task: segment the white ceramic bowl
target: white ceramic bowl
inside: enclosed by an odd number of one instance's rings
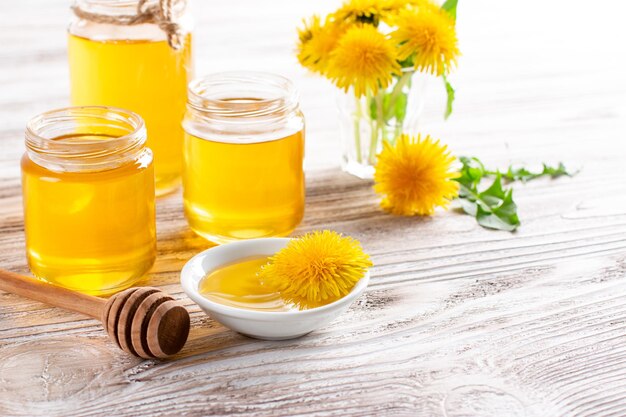
[[[211,248],[200,253],[188,261],[181,271],[181,283],[185,293],[216,321],[233,330],[251,337],[269,340],[280,340],[300,337],[327,324],[344,312],[364,291],[369,281],[369,270],[365,275],[346,296],[332,303],[319,307],[300,311],[278,312],[254,311],[228,306],[211,301],[201,295],[198,290],[200,281],[209,273],[221,266],[239,259],[259,255],[272,255],[284,247],[289,242],[290,238],[264,238],[232,242]]]

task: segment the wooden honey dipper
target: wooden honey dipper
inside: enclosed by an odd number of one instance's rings
[[[54,306],[81,313],[100,320],[109,335],[122,350],[145,359],[158,358],[165,358],[180,351],[186,342],[190,327],[190,318],[187,310],[170,296],[157,288],[149,287],[141,287],[131,288],[111,296],[108,300],[80,293],[11,272],[0,269],[0,290],[16,294]]]

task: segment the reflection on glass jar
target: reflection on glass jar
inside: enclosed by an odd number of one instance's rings
[[[27,256],[30,268],[34,275],[46,281],[82,292],[99,295],[114,292],[132,285],[150,269],[156,257],[155,193],[151,150],[145,147],[146,132],[143,120],[136,114],[121,109],[102,107],[75,107],[51,111],[35,117],[28,124],[25,137],[27,150],[22,159],[22,179]]]
[[[300,223],[304,210],[304,119],[298,105],[298,95],[290,81],[277,75],[252,72],[217,73],[192,82],[189,88],[188,108],[184,123],[185,135],[184,153],[185,163],[183,177],[185,214],[192,229],[200,235],[216,243],[222,243],[234,240],[287,235]]]
[[[148,133],[148,146],[154,151],[157,195],[165,194],[178,186],[182,167],[182,148],[183,134],[181,123],[185,111],[186,91],[192,72],[190,19],[184,12],[184,1],[173,1],[172,19],[176,22],[178,30],[175,47],[168,44],[168,35],[154,22],[139,24],[126,24],[125,18],[138,14],[138,0],[113,1],[109,0],[77,0],[74,7],[75,17],[69,28],[69,43],[68,48],[71,85],[71,100],[73,105],[101,105],[122,107],[138,113],[146,122]],[[149,1],[144,8],[157,7],[160,3]]]

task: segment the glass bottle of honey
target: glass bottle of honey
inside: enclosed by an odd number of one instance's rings
[[[33,274],[43,280],[81,292],[98,295],[112,293],[132,285],[145,275],[155,261],[156,250],[155,198],[152,153],[146,146],[146,130],[143,120],[137,114],[121,109],[106,107],[74,107],[51,111],[35,117],[28,123],[25,135],[26,152],[21,160],[25,232],[28,263]]]
[[[183,125],[185,130],[184,153],[183,192],[185,213],[191,228],[200,235],[215,243],[223,243],[234,240],[286,235],[293,231],[303,217],[305,193],[303,166],[304,150],[304,118],[299,108],[297,91],[289,80],[273,74],[250,72],[233,72],[216,74],[190,82],[187,112]]]
[[[98,105],[121,107],[138,113],[145,121],[148,132],[148,145],[154,153],[157,196],[164,194],[178,187],[182,166],[182,148],[183,134],[181,123],[185,112],[186,90],[192,71],[190,17],[185,13],[185,0],[76,0],[72,8],[75,15],[69,27],[69,43],[68,47],[72,104],[77,106]]]

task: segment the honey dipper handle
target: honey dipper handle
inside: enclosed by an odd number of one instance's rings
[[[8,292],[45,303],[54,306],[77,312],[99,319],[106,300],[96,297],[84,294],[46,283],[42,281],[8,271],[0,269],[0,290]]]

